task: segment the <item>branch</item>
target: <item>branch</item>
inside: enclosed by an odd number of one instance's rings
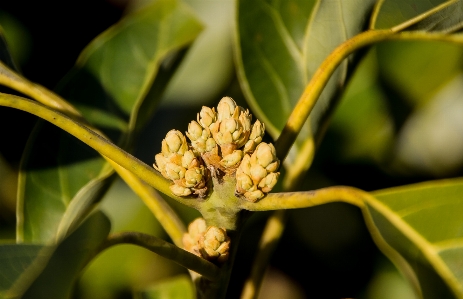
[[[196,201],[190,200],[192,199],[173,196],[169,188],[171,182],[166,179],[151,167],[136,158],[115,145],[107,139],[81,124],[60,113],[50,109],[36,102],[12,95],[0,93],[0,106],[12,107],[35,115],[53,124],[71,134],[97,151],[102,155],[118,164],[133,173],[153,187],[185,205],[192,207],[196,207]]]
[[[183,222],[157,191],[142,181],[134,174],[107,157],[103,156],[111,165],[114,169],[128,185],[142,200],[158,220],[175,244],[181,247],[182,243],[182,237],[186,230],[185,226]],[[45,105],[60,111],[87,126],[86,122],[78,111],[70,104],[56,94],[41,86],[30,81],[16,73],[0,62],[0,84],[7,86],[31,97]],[[90,129],[104,137],[102,133],[88,125]],[[172,193],[169,191],[166,195],[175,199]]]
[[[163,240],[150,235],[137,232],[123,232],[111,235],[110,235],[100,249],[99,252],[116,245],[129,244],[137,245],[149,250],[186,268],[194,271],[200,274],[207,279],[211,281],[216,281],[220,276],[220,269],[212,263],[189,252]]]
[[[355,205],[361,208],[364,206],[364,200],[372,196],[368,193],[356,188],[344,186],[334,186],[311,191],[291,192],[272,193],[255,203],[242,201],[241,208],[251,211],[262,211],[286,209],[290,209],[305,208],[333,202],[343,202]]]

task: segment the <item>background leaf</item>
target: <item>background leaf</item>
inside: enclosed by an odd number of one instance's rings
[[[258,118],[264,121],[270,134],[275,138],[283,127],[291,111],[314,72],[331,51],[345,40],[362,31],[366,23],[368,14],[372,8],[374,1],[293,1],[275,2],[263,1],[238,1],[237,32],[238,40],[236,41],[238,74],[242,88],[249,104]],[[347,79],[347,61],[335,72],[316,105],[311,116],[312,130],[316,131],[321,121]],[[301,140],[306,139],[310,132],[307,128],[299,135]]]
[[[135,293],[135,298],[144,299],[193,299],[196,297],[192,283],[190,278],[186,276],[180,276],[159,283],[151,287],[139,292]]]
[[[26,269],[35,261],[43,247],[42,245],[13,244],[0,244],[0,258],[2,267],[0,267],[0,297],[5,298],[7,292]]]
[[[132,134],[142,126],[142,122],[146,122],[156,106],[157,101],[171,76],[175,70],[183,54],[174,55],[193,41],[202,28],[187,7],[175,0],[160,0],[125,18],[98,37],[84,50],[75,67],[57,88],[60,94],[78,108],[90,123],[99,127],[114,140],[118,140],[127,147]],[[58,227],[64,232],[70,230],[62,225],[71,225],[80,219],[104,193],[110,182],[106,180],[112,173],[100,156],[95,152],[60,130],[43,123],[35,131],[29,142],[22,165],[21,185],[20,189],[18,237],[21,241],[44,243],[54,242]],[[141,122],[137,122],[138,111],[142,111]],[[65,215],[76,219],[62,219]],[[70,208],[77,210],[68,212]]]
[[[463,179],[454,179],[424,183],[383,190],[372,193],[378,200],[370,200],[366,202],[367,217],[373,234],[379,234],[381,239],[394,249],[383,248],[384,253],[397,262],[397,258],[393,258],[396,251],[406,262],[397,264],[405,265],[412,270],[418,281],[424,298],[463,298],[463,274],[462,270],[463,244],[463,222],[461,216],[463,205],[461,198],[463,190]]]
[[[424,30],[430,32],[444,32],[446,33],[455,32],[463,28],[463,0],[456,0],[451,4],[428,17],[422,20],[407,28],[407,30]]]
[[[101,212],[96,212],[89,216],[76,231],[72,232],[64,241],[55,247],[38,245],[22,244],[1,245],[0,249],[5,255],[5,263],[2,263],[2,281],[0,293],[3,290],[6,298],[21,296],[21,298],[69,298],[76,279],[83,268],[109,234],[110,228],[109,219]]]
[[[398,25],[403,23],[447,1],[448,0],[431,0],[427,1],[415,0],[385,0],[380,3],[380,7],[377,9],[373,26],[374,29],[380,29],[391,28]]]

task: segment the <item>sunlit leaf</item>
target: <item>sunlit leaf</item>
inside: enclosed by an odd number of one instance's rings
[[[453,2],[453,3],[442,9],[407,28],[407,30],[423,30],[431,32],[443,32],[447,33],[451,32],[455,32],[463,28],[463,0],[457,0]]]
[[[84,50],[75,67],[59,86],[58,92],[78,108],[90,123],[98,127],[114,140],[120,140],[121,145],[128,146],[133,135],[151,116],[164,89],[184,54],[184,50],[200,32],[201,26],[187,7],[177,0],[160,0],[126,17],[98,37]],[[27,242],[49,243],[54,241],[60,229],[60,237],[71,229],[102,195],[110,182],[111,171],[99,155],[67,134],[47,124],[43,124],[37,128],[29,141],[23,161],[20,189],[18,239]]]
[[[375,21],[372,28],[379,29],[390,28],[398,25],[418,16],[447,1],[445,0],[385,0],[380,2],[380,6],[376,12],[376,15],[374,15]]]
[[[424,183],[378,191],[372,194],[377,198],[366,201],[366,217],[370,228],[380,247],[386,255],[392,259],[411,280],[416,282],[417,289],[421,289],[423,298],[463,298],[463,221],[461,215],[463,208],[463,201],[461,195],[463,191],[463,179],[454,179]]]
[[[258,118],[264,121],[268,130],[274,138],[278,135],[304,88],[320,64],[334,48],[347,39],[362,31],[366,23],[368,14],[372,8],[374,1],[291,1],[275,2],[263,1],[239,1],[238,6],[236,51],[238,55],[237,64],[240,82],[246,97],[251,107]],[[321,120],[347,79],[347,62],[335,72],[316,105],[311,115],[313,130],[316,130]],[[303,140],[310,134],[309,130],[304,130],[300,136]]]

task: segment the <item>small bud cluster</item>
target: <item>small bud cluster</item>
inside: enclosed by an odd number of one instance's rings
[[[248,200],[254,202],[263,197],[265,192],[266,193],[270,192],[277,182],[279,175],[276,171],[279,166],[279,161],[276,156],[275,149],[272,144],[260,143],[251,155],[246,154],[243,159],[236,173],[236,177],[237,183],[236,192],[244,196]]]
[[[193,194],[204,196],[207,189],[206,185],[208,172],[199,156],[189,149],[186,139],[180,131],[172,130],[167,133],[166,137],[162,142],[162,152],[156,155],[155,159],[157,166],[153,165],[163,176],[173,181],[175,184],[170,186],[171,191],[176,195],[181,196],[187,196]]]
[[[184,249],[194,254],[212,262],[223,263],[228,259],[229,253],[230,239],[227,235],[226,230],[212,226],[207,227],[205,220],[202,218],[197,218],[188,226],[188,232],[184,234],[183,241]]]
[[[207,180],[211,175],[217,177],[222,174],[231,176],[236,174],[236,194],[247,200],[254,202],[261,198],[273,188],[279,176],[277,171],[279,164],[273,145],[262,142],[265,131],[265,125],[258,120],[251,126],[252,116],[249,112],[236,104],[234,100],[224,96],[217,106],[217,111],[213,108],[203,107],[197,116],[197,120],[190,122],[186,135],[192,143],[187,145],[186,139],[181,132],[173,130],[168,133],[162,144],[162,152],[155,157],[156,163],[154,167],[166,177],[172,180],[174,184],[171,188],[172,192],[179,196],[185,196],[193,194],[205,196],[207,188]]]

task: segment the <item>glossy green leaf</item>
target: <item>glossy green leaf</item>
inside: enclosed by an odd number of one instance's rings
[[[421,290],[423,298],[463,298],[463,219],[460,214],[463,209],[463,179],[458,179],[437,181],[377,191],[372,194],[377,198],[366,201],[366,218],[373,235],[384,253],[393,260],[410,279],[415,282],[416,289]]]
[[[99,247],[106,238],[110,230],[110,221],[102,212],[96,212],[91,215],[73,232],[61,243],[55,247],[49,246],[22,244],[0,245],[1,258],[5,259],[0,270],[1,277],[0,292],[6,298],[15,298],[19,296],[23,298],[70,298],[71,292],[76,279],[84,267],[94,255]]]
[[[160,0],[126,17],[98,37],[84,50],[75,67],[61,83],[58,88],[59,93],[77,107],[91,124],[98,127],[114,140],[120,140],[120,144],[127,147],[134,134],[151,116],[163,91],[182,58],[188,45],[194,40],[201,30],[201,26],[187,7],[177,0]],[[20,186],[20,198],[18,206],[18,239],[27,242],[51,243],[67,234],[102,196],[109,185],[112,172],[103,159],[97,153],[64,132],[48,124],[41,124],[34,132],[29,142],[23,159]]]
[[[448,2],[445,0],[384,0],[379,3],[380,7],[377,7],[376,14],[373,15],[374,20],[372,26],[375,29],[380,29],[391,28],[403,23],[424,13],[443,3]]]
[[[34,262],[36,260],[44,246],[40,245],[12,244],[0,244],[0,264],[2,265],[0,268],[0,298],[6,298],[6,293],[14,284],[18,279]]]
[[[236,50],[239,79],[249,104],[258,118],[264,121],[268,130],[274,138],[278,135],[304,88],[320,64],[332,50],[347,39],[362,31],[367,20],[367,14],[371,11],[374,1],[355,0],[343,1],[278,1],[238,1],[237,32]],[[329,82],[311,114],[312,128],[316,130],[321,120],[347,79],[347,63],[339,67]],[[306,129],[299,137],[304,140],[310,132]]]
[[[455,0],[450,4],[442,9],[407,28],[407,30],[423,30],[431,32],[444,32],[446,33],[455,32],[463,28],[463,0]]]
[[[135,298],[144,299],[192,299],[196,298],[194,290],[194,287],[190,278],[186,276],[179,276],[159,283],[142,291],[136,292]]]

